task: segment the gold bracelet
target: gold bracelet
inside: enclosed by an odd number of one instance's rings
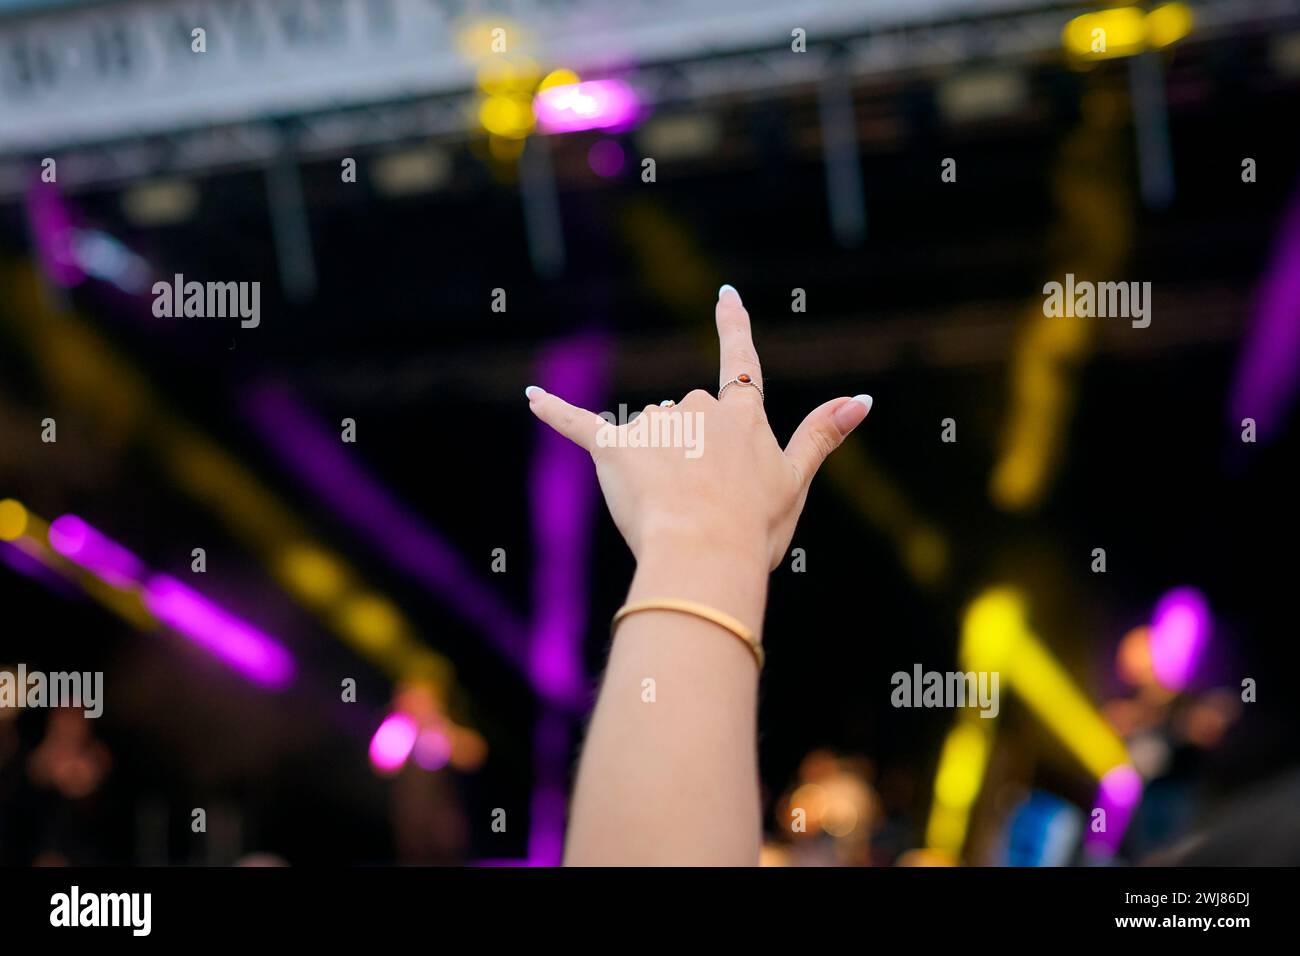
[[[678,599],[653,599],[623,605],[616,613],[611,622],[611,640],[614,636],[618,625],[626,616],[643,611],[662,610],[688,614],[710,622],[729,632],[742,641],[752,653],[760,670],[764,667],[765,655],[760,641],[742,622],[723,612],[696,602]]]

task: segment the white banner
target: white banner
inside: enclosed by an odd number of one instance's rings
[[[795,28],[806,30],[809,47],[834,35],[955,15],[1031,6],[1030,0],[503,0],[495,3],[443,0],[140,0],[78,7],[56,4],[46,13],[9,14],[0,19],[0,152],[43,151],[59,146],[280,114],[291,114],[469,88],[476,65],[461,52],[457,37],[473,24],[484,34],[497,24],[504,28],[507,53],[527,52],[546,69],[562,66],[589,70],[634,68],[637,64],[789,44]],[[192,52],[194,29],[206,31],[206,53]]]

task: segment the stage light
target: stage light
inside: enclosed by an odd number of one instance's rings
[[[154,573],[145,584],[141,594],[146,608],[160,621],[229,664],[245,676],[262,685],[273,688],[283,687],[291,681],[295,668],[292,658],[282,646],[250,624],[237,617],[168,575]]]
[[[486,760],[488,751],[487,743],[481,735],[469,728],[452,725],[450,729],[450,746],[449,763],[456,769],[463,772],[471,772],[480,768]]]
[[[960,653],[964,666],[975,671],[998,671],[1002,676],[1002,687],[1013,689],[1042,721],[1098,780],[1114,767],[1129,762],[1123,743],[1028,626],[1023,598],[1010,588],[995,588],[984,593],[969,606],[963,623]]]
[[[513,140],[524,139],[533,129],[536,122],[532,108],[526,100],[509,95],[498,94],[487,97],[482,103],[479,112],[479,122],[484,129],[495,136]]]
[[[1029,510],[1043,501],[1060,458],[1077,394],[1076,379],[1097,333],[1096,323],[1045,316],[1043,296],[1038,290],[1024,310],[1010,368],[1010,398],[999,458],[990,476],[990,494],[997,507],[1011,511]],[[1059,146],[1051,179],[1059,216],[1043,242],[1043,248],[1060,250],[1045,274],[1103,277],[1122,272],[1131,253],[1133,224],[1130,191],[1120,163],[1100,160],[1119,148],[1119,98],[1093,91],[1084,94],[1080,123]]]
[[[346,577],[344,570],[331,555],[313,546],[304,544],[289,547],[279,559],[280,578],[305,602],[317,606],[330,604],[344,592]]]
[[[394,773],[403,766],[414,748],[418,737],[418,729],[415,723],[409,716],[399,713],[392,713],[383,721],[373,736],[369,748],[369,758],[376,769],[384,773]]]
[[[943,531],[916,511],[899,484],[890,478],[868,454],[861,442],[846,442],[836,454],[827,460],[824,471],[827,477],[848,499],[871,526],[887,537],[894,546],[902,565],[914,582],[923,587],[932,587],[943,581],[948,572],[950,548]]]
[[[1157,680],[1166,689],[1177,692],[1184,689],[1194,674],[1209,638],[1211,621],[1208,605],[1201,593],[1194,588],[1184,587],[1169,592],[1158,603],[1153,616],[1149,640],[1152,669]]]
[[[26,211],[32,238],[43,273],[57,285],[67,288],[75,287],[86,279],[86,273],[78,261],[75,248],[77,225],[71,212],[63,201],[56,184],[34,180],[26,195]]]
[[[901,867],[919,867],[923,868],[938,867],[953,867],[957,865],[956,859],[951,855],[943,851],[930,848],[920,848],[906,851],[897,858],[895,865]]]
[[[87,275],[110,283],[129,295],[142,295],[148,289],[152,271],[150,264],[113,236],[98,229],[79,229],[72,234],[72,247],[78,263]]]
[[[13,499],[0,500],[0,541],[14,541],[23,535],[28,525],[28,513],[25,507],[19,502]]]
[[[616,140],[606,139],[597,141],[588,152],[588,163],[593,172],[604,178],[611,178],[617,175],[623,168],[625,160],[624,151]]]
[[[979,669],[1000,670],[1005,663],[1010,652],[1023,635],[1025,628],[1023,597],[1011,589],[999,588],[988,591],[972,602],[967,611],[963,628],[962,647],[967,659]]]
[[[723,134],[720,122],[709,114],[692,113],[680,115],[661,116],[647,123],[637,133],[637,143],[644,155],[653,156],[660,162],[700,158],[715,154],[722,144]]]
[[[502,163],[509,164],[517,162],[523,155],[525,148],[526,140],[522,138],[518,139],[512,139],[494,135],[488,137],[488,151],[492,159]]]
[[[790,797],[789,808],[791,812],[798,810],[803,812],[803,821],[806,828],[802,831],[793,831],[796,836],[807,836],[821,829],[828,802],[828,795],[824,787],[816,783],[807,783],[798,787]],[[792,815],[789,820],[793,820]]]
[[[133,185],[122,195],[121,204],[128,219],[135,225],[141,227],[155,227],[171,225],[184,221],[193,215],[199,205],[199,192],[192,183],[184,180],[158,180]]]
[[[983,769],[988,756],[985,737],[979,730],[978,726],[968,722],[959,724],[948,738],[941,763],[941,770],[936,779],[936,796],[947,805],[968,805],[974,801],[983,778]]]
[[[927,848],[942,853],[946,859],[958,860],[965,841],[972,807],[980,791],[992,746],[994,720],[985,720],[964,711],[945,739],[936,773],[932,805],[926,831]]]
[[[439,770],[447,766],[451,758],[452,746],[450,740],[441,730],[431,727],[423,730],[418,735],[412,749],[411,756],[414,762],[423,769],[431,772]]]
[[[396,197],[434,191],[447,183],[452,177],[452,160],[445,150],[433,148],[420,148],[397,151],[375,158],[370,165],[370,178],[377,191],[384,195]]]
[[[1131,55],[1142,50],[1147,42],[1144,12],[1135,7],[1119,7],[1081,15],[1069,21],[1064,29],[1062,37],[1065,48],[1072,55],[1081,59],[1104,59]]]
[[[530,680],[545,698],[557,702],[581,699],[589,692],[582,651],[590,603],[589,568],[591,541],[601,494],[587,455],[550,429],[540,431],[528,478],[533,543],[540,560],[535,561],[532,588],[534,610],[528,652]],[[551,344],[539,355],[533,379],[551,394],[561,395],[584,408],[605,407],[609,350],[607,341],[598,333],[585,333]]]
[[[1238,357],[1231,391],[1229,428],[1242,429],[1247,418],[1255,422],[1258,442],[1266,442],[1283,433],[1300,384],[1300,277],[1300,191],[1289,199],[1270,253],[1268,265],[1259,283],[1253,315]],[[1295,48],[1296,72],[1300,75],[1300,34],[1291,39]],[[1234,443],[1240,452],[1251,446]]]
[[[1134,6],[1118,7],[1081,15],[1069,21],[1063,31],[1062,40],[1067,53],[1080,60],[1098,60],[1129,56],[1148,50],[1164,48],[1188,35],[1193,25],[1192,9],[1182,3],[1167,3],[1146,13]]]
[[[1003,864],[1010,866],[1060,866],[1067,865],[1078,843],[1082,820],[1079,809],[1061,798],[1042,792],[1034,792],[1017,806],[1008,825]]]
[[[381,553],[390,563],[422,584],[488,638],[495,648],[524,671],[527,628],[507,602],[476,576],[459,553],[420,517],[402,504],[379,480],[365,470],[328,427],[314,417],[287,388],[261,384],[247,393],[242,404],[266,446],[332,514]],[[321,610],[330,628],[354,644],[357,632],[348,629],[346,608],[354,594],[364,593],[342,560],[299,539],[274,564],[283,582],[296,595],[303,595],[301,578],[308,575],[324,575],[318,585],[340,587],[327,602],[313,585],[308,602]],[[453,679],[450,662],[426,648],[415,635],[415,627],[399,614],[399,641],[370,658],[398,680],[419,672],[446,683]],[[268,532],[285,529],[275,535],[291,541],[294,528],[272,512],[250,529],[264,542]]]
[[[594,129],[627,128],[638,119],[641,112],[639,99],[631,87],[623,81],[608,79],[555,86],[539,91],[533,101],[533,111],[543,132],[560,133]]]
[[[1193,25],[1193,15],[1191,10],[1186,4],[1174,2],[1162,5],[1150,11],[1147,15],[1145,21],[1148,43],[1155,48],[1162,48],[1180,40],[1189,34]]]
[[[572,70],[561,68],[547,74],[538,85],[538,92],[558,86],[574,85],[581,81],[578,74]]]
[[[1103,810],[1105,817],[1095,817],[1099,822],[1104,818],[1104,827],[1099,830],[1089,825],[1083,845],[1092,857],[1109,858],[1118,850],[1133,813],[1141,799],[1143,789],[1142,778],[1131,765],[1124,764],[1113,768],[1101,778],[1094,802],[1094,810]]]
[[[114,587],[125,588],[138,584],[144,573],[143,563],[128,550],[99,532],[76,515],[66,514],[52,520],[47,533],[47,540],[53,550],[96,575]]]
[[[1152,666],[1151,651],[1149,643],[1150,631],[1145,627],[1138,627],[1129,631],[1121,641],[1117,651],[1116,660],[1117,670],[1121,678],[1132,685],[1140,687],[1148,686],[1155,680],[1155,673]]]
[[[977,72],[965,73],[943,83],[936,92],[937,103],[947,119],[955,123],[982,121],[1013,115],[1023,109],[1029,98],[1025,77],[1017,71],[984,69]]]
[[[372,594],[363,594],[350,599],[342,609],[342,628],[345,634],[364,650],[374,653],[385,650],[398,642],[401,630],[401,617],[396,608],[389,602]]]

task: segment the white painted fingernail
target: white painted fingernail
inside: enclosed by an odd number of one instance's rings
[[[855,429],[867,416],[872,404],[871,395],[858,395],[840,405],[836,410],[833,416],[834,423],[842,435],[847,435]]]
[[[719,288],[718,295],[719,301],[728,290],[737,296],[738,301],[740,297],[738,292],[734,287],[729,284],[724,284]]]
[[[546,394],[544,390],[540,387],[535,385],[530,385],[524,389],[525,396],[531,401],[533,398],[542,396]]]
[[[674,400],[668,399],[660,402],[660,407],[670,407],[675,404]]]

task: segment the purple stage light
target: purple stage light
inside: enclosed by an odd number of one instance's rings
[[[73,287],[86,280],[86,273],[79,261],[76,247],[78,235],[77,225],[57,186],[34,178],[26,194],[26,212],[30,231],[39,261],[50,280],[63,287]]]
[[[63,596],[72,597],[79,593],[69,583],[66,578],[59,574],[32,552],[33,543],[20,539],[12,542],[0,541],[0,560],[16,571],[38,581]]]
[[[587,617],[590,538],[599,491],[589,455],[552,429],[540,429],[529,480],[535,556],[533,586],[533,627],[529,669],[533,683],[552,699],[567,700],[585,696],[587,690],[581,662],[581,647]],[[606,348],[602,339],[583,336],[550,348],[543,356],[535,377],[545,390],[581,407],[594,408],[603,400]]]
[[[1156,678],[1163,687],[1173,691],[1181,691],[1193,677],[1210,636],[1211,620],[1208,604],[1199,591],[1190,587],[1182,587],[1169,592],[1157,603],[1148,639],[1153,670]]]
[[[168,575],[154,574],[147,581],[141,593],[145,606],[157,619],[221,659],[245,676],[266,687],[277,688],[285,686],[291,681],[295,671],[293,659],[282,646],[250,624],[229,613],[214,603]]]
[[[533,625],[529,670],[534,685],[545,690],[545,700],[587,700],[590,693],[581,655],[587,623],[591,533],[600,494],[589,454],[551,429],[541,427],[529,479],[534,548],[533,595]],[[570,715],[548,708],[540,714],[534,734],[534,785],[530,808],[529,859],[533,865],[557,866],[562,858],[567,801],[566,796],[572,730]],[[552,346],[541,357],[535,379],[544,389],[582,407],[600,408],[605,400],[608,351],[606,340],[594,334],[580,336]]]
[[[613,129],[626,128],[634,124],[641,116],[641,104],[635,92],[627,83],[619,80],[607,79],[554,86],[539,92],[534,99],[533,106],[540,130],[547,133],[561,133],[595,129]]]
[[[1282,429],[1288,407],[1293,401],[1300,381],[1300,195],[1299,191],[1290,201],[1279,235],[1274,245],[1272,260],[1261,282],[1257,306],[1240,355],[1231,394],[1231,427],[1239,429],[1244,418],[1255,419],[1257,440],[1266,441]]]
[[[48,542],[53,550],[96,575],[114,587],[123,588],[138,584],[144,576],[144,564],[128,550],[99,532],[75,515],[65,514],[52,521],[48,530]]]
[[[1095,799],[1094,807],[1105,811],[1105,827],[1099,831],[1089,827],[1084,846],[1093,857],[1109,858],[1117,852],[1132,816],[1142,798],[1143,786],[1141,777],[1133,767],[1126,763],[1110,769],[1101,779]]]
[[[526,625],[494,591],[480,582],[450,545],[444,542],[422,519],[407,509],[345,451],[336,434],[329,433],[285,386],[263,385],[250,390],[243,403],[248,415],[270,450],[340,519],[373,544],[376,550],[413,579],[420,582],[486,636],[495,649],[520,670],[526,672]]]
[[[419,732],[412,750],[412,758],[417,765],[426,771],[438,771],[450,762],[452,747],[447,735],[437,728],[430,727]]]
[[[417,742],[418,732],[415,722],[407,715],[399,713],[393,713],[384,720],[374,734],[369,747],[369,756],[372,763],[378,770],[387,773],[395,772],[406,762]]]
[[[588,153],[588,163],[592,170],[598,175],[604,178],[611,178],[617,175],[622,170],[625,160],[625,155],[622,148],[616,140],[604,139],[593,144]]]

